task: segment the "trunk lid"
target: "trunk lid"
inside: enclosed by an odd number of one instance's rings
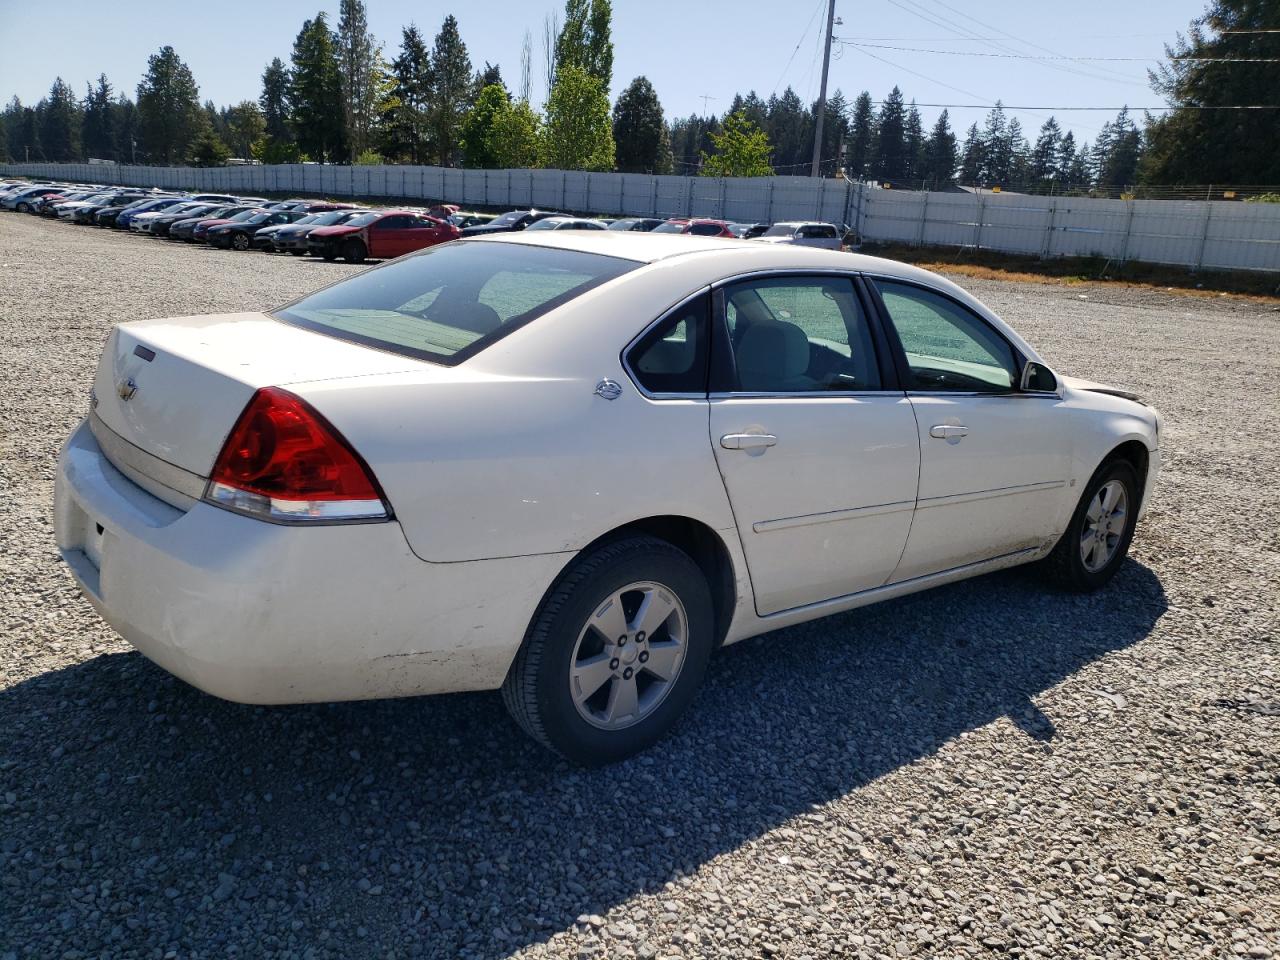
[[[279,322],[262,313],[239,313],[122,323],[113,330],[102,353],[94,383],[95,411],[104,424],[126,441],[167,462],[204,477],[208,475],[223,442],[256,389],[266,386],[401,372],[421,368],[422,362],[337,340]]]

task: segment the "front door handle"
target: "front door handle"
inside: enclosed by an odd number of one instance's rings
[[[932,438],[943,439],[953,443],[957,442],[968,434],[969,430],[968,426],[943,424],[931,426],[929,433]]]
[[[777,437],[773,435],[744,433],[745,434],[725,434],[720,439],[720,443],[723,448],[733,450],[743,450],[760,449],[770,447],[777,443]]]

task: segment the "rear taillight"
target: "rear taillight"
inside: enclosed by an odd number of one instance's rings
[[[370,469],[339,433],[323,417],[300,397],[275,387],[258,389],[240,416],[216,460],[206,490],[205,499],[213,504],[270,521],[368,521],[389,519],[390,512]]]

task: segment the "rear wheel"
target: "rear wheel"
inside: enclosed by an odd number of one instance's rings
[[[290,254],[296,257],[300,257],[306,255],[306,251],[302,250],[294,249],[290,249]]]
[[[502,693],[509,712],[532,738],[575,762],[592,765],[617,761],[644,749],[667,733],[698,692],[713,645],[714,625],[710,592],[701,571],[685,553],[663,541],[648,537],[634,537],[604,545],[574,561],[544,601],[506,678]]]
[[[16,205],[17,212],[29,212],[31,209],[31,205],[25,202],[21,202]]]
[[[240,233],[232,234],[231,241],[231,246],[237,251],[241,252],[246,251],[250,248],[252,241],[250,237],[246,234]]]
[[[1134,532],[1141,493],[1136,473],[1128,461],[1116,460],[1102,465],[1090,480],[1066,531],[1044,563],[1045,572],[1061,586],[1074,591],[1087,592],[1101,588],[1114,576],[1126,557]]]
[[[342,247],[342,255],[345,260],[350,263],[362,263],[366,258],[367,254],[367,250],[363,241],[356,239],[352,239],[345,242]]]

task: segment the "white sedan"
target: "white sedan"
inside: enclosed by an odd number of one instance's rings
[[[121,323],[110,335],[97,371],[91,411],[61,451],[56,486],[56,531],[60,552],[100,614],[147,657],[203,690],[234,701],[275,704],[502,688],[508,708],[531,736],[577,762],[623,758],[662,737],[693,698],[714,649],[767,631],[1033,560],[1072,589],[1098,589],[1116,573],[1153,491],[1159,463],[1157,412],[1121,391],[1058,375],[1012,329],[955,284],[920,269],[880,259],[786,245],[621,231],[528,232],[447,243],[345,279],[274,311]]]

